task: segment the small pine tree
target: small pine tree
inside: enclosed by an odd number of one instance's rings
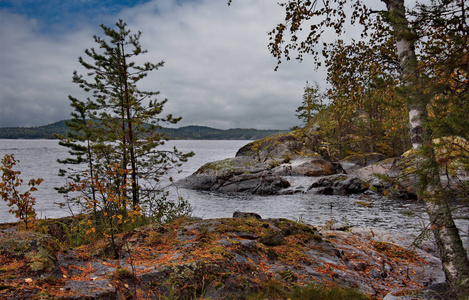
[[[166,199],[167,192],[159,187],[158,182],[168,171],[184,162],[193,153],[181,153],[175,148],[171,151],[163,151],[158,149],[168,139],[158,132],[161,123],[177,123],[180,119],[170,115],[160,116],[167,99],[160,101],[156,99],[158,91],[143,91],[138,88],[139,82],[147,76],[149,72],[157,70],[164,65],[163,61],[155,64],[147,62],[139,66],[134,60],[137,56],[147,53],[141,47],[139,40],[142,32],[132,35],[125,22],[119,19],[114,28],[101,25],[106,37],[93,36],[99,47],[84,50],[88,61],[79,56],[79,62],[87,71],[86,75],[81,75],[74,71],[73,82],[78,84],[84,91],[90,93],[92,97],[82,100],[69,96],[73,109],[72,118],[67,124],[70,131],[61,140],[60,144],[69,148],[72,158],[60,161],[67,164],[86,164],[86,170],[80,169],[66,172],[70,179],[68,187],[61,190],[78,192],[79,197],[88,211],[102,211],[108,220],[115,220],[115,217],[124,218],[144,210],[145,207],[155,207],[161,198]],[[158,219],[164,219],[165,212],[158,212]],[[148,208],[147,213],[153,212]]]
[[[296,111],[298,119],[302,120],[303,125],[309,123],[316,114],[325,107],[322,100],[323,94],[322,96],[319,90],[319,86],[317,82],[311,87],[307,81],[304,89],[303,100],[301,104]]]

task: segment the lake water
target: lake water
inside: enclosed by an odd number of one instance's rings
[[[369,226],[412,233],[416,233],[428,223],[426,214],[422,205],[413,201],[400,201],[388,199],[383,197],[349,196],[330,196],[306,194],[302,194],[275,196],[261,196],[240,194],[236,195],[228,195],[206,192],[179,189],[178,193],[189,201],[194,209],[193,216],[205,218],[231,217],[235,210],[254,212],[258,213],[264,218],[287,218],[293,220],[302,220],[310,224],[323,225],[331,219],[354,226]],[[60,208],[55,203],[64,201],[62,197],[53,189],[64,184],[63,178],[57,176],[58,170],[65,167],[56,160],[67,157],[67,149],[58,145],[56,140],[0,140],[0,156],[13,153],[20,162],[16,169],[22,172],[21,176],[25,182],[32,178],[44,178],[44,182],[39,187],[39,191],[33,194],[37,199],[36,210],[40,218],[52,218],[70,215],[69,210]],[[183,165],[181,173],[172,175],[176,179],[183,178],[195,172],[199,167],[208,162],[233,157],[239,148],[250,141],[179,140],[169,142],[163,147],[168,148],[175,146],[181,151],[186,152],[193,151],[196,155]],[[5,202],[0,200],[0,223],[16,221],[12,214],[7,213],[9,209]],[[287,179],[298,185],[308,186],[315,179],[311,178],[291,177]],[[466,242],[469,224],[468,220],[456,220]],[[469,209],[461,206],[455,214],[468,216]],[[360,205],[357,201],[368,202],[368,206]]]

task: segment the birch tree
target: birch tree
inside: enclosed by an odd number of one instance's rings
[[[466,251],[463,247],[459,233],[454,223],[448,203],[442,192],[438,166],[431,143],[431,133],[429,124],[427,107],[432,95],[427,92],[424,79],[422,65],[415,50],[417,44],[424,46],[421,40],[422,36],[417,27],[424,23],[439,27],[449,39],[463,37],[465,45],[456,53],[449,53],[450,58],[463,53],[466,65],[468,56],[467,37],[469,30],[466,21],[466,4],[464,0],[433,0],[428,6],[418,5],[410,11],[406,9],[404,0],[380,0],[385,5],[385,9],[376,8],[378,1],[368,7],[360,0],[291,0],[278,3],[285,9],[285,19],[270,32],[269,50],[277,60],[277,69],[283,60],[290,60],[295,53],[296,59],[301,60],[307,55],[312,55],[317,66],[320,66],[322,61],[321,54],[328,55],[323,51],[325,32],[329,35],[333,32],[339,36],[346,30],[345,24],[348,19],[356,26],[362,25],[362,38],[366,39],[377,26],[389,26],[388,32],[395,40],[400,70],[400,88],[407,105],[409,116],[411,140],[413,149],[424,153],[421,166],[425,166],[425,172],[420,173],[421,188],[420,195],[425,201],[433,233],[441,255],[442,264],[448,285],[466,297],[469,285],[469,263]],[[466,78],[465,85],[466,90],[468,85],[467,76],[468,68],[460,68],[461,76]],[[450,30],[460,31],[459,36],[450,35]],[[347,16],[347,10],[350,6],[352,13]],[[420,51],[430,50],[423,47]],[[436,47],[444,47],[443,43]]]
[[[373,33],[373,42],[358,41],[346,44],[343,40],[339,40],[325,50],[327,54],[325,65],[327,69],[327,81],[330,85],[327,90],[330,100],[330,109],[338,111],[334,115],[350,122],[349,130],[353,137],[355,149],[359,143],[362,152],[377,152],[391,156],[396,156],[407,150],[405,139],[408,135],[404,132],[407,114],[404,104],[396,88],[398,75],[397,71],[398,67],[393,38],[383,39],[381,33]],[[381,45],[375,43],[377,39],[382,39]]]

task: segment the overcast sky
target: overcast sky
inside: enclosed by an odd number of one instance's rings
[[[274,71],[276,62],[267,49],[268,39],[267,32],[283,19],[283,10],[272,0],[235,0],[229,8],[224,0],[0,0],[0,127],[13,126],[38,126],[69,118],[70,110],[68,95],[84,99],[84,94],[71,80],[74,69],[82,74],[87,73],[78,62],[78,57],[83,55],[86,48],[95,47],[92,35],[104,36],[99,24],[113,26],[120,17],[133,32],[142,31],[141,44],[148,52],[142,59],[153,62],[165,61],[165,66],[147,77],[140,88],[161,92],[159,99],[168,98],[164,113],[183,117],[177,126],[201,125],[225,129],[232,128],[287,129],[301,123],[295,116],[295,109],[300,105],[306,81],[324,83],[324,74],[314,69],[311,61],[282,63],[278,71]]]

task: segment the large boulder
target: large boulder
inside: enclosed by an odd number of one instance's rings
[[[432,140],[434,152],[436,162],[439,168],[441,182],[443,186],[452,189],[460,189],[463,184],[469,179],[469,168],[467,162],[467,154],[469,150],[469,142],[461,137],[445,137]],[[400,186],[405,189],[416,190],[415,184],[418,180],[419,172],[423,170],[428,163],[424,158],[419,150],[411,149],[404,153],[394,161],[388,173],[389,177],[394,178],[398,181]]]
[[[439,169],[440,181],[443,188],[451,191],[456,194],[465,189],[465,184],[469,179],[469,171],[466,154],[469,150],[469,143],[464,138],[458,137],[443,137],[445,138],[434,139],[433,142],[435,159]],[[417,199],[419,179],[420,173],[424,172],[428,161],[423,157],[423,153],[418,150],[412,149],[404,153],[399,157],[394,160],[387,174],[387,178],[394,188],[390,191],[390,195],[395,198],[408,199]]]
[[[396,193],[394,180],[389,175],[393,165],[395,164],[396,158],[389,158],[367,165],[354,171],[347,174],[336,174],[329,176],[322,177],[313,183],[308,190],[309,193],[333,195],[347,195],[361,193],[370,190],[374,192],[383,193],[384,190],[388,190],[388,194],[396,198],[401,198],[405,199],[409,198],[413,198],[412,194],[407,195]],[[390,191],[392,186],[392,194]]]
[[[0,235],[0,253],[7,257],[5,260],[13,259],[11,260],[25,261],[30,270],[39,274],[50,271],[56,267],[57,262],[56,253],[59,247],[51,236],[42,234],[35,232],[11,230],[11,231]]]
[[[338,174],[336,175],[328,176],[320,178],[320,179],[312,184],[308,191],[314,193],[318,194],[331,195],[348,195],[362,193],[366,191],[370,187],[367,183],[356,176],[352,176],[343,174]]]
[[[377,153],[366,153],[362,154],[357,154],[348,156],[339,161],[342,167],[347,174],[352,173],[362,168],[376,163],[385,159],[386,158],[383,154]]]
[[[269,195],[276,194],[282,189],[289,187],[290,183],[286,180],[280,177],[269,170],[269,166],[256,160],[244,157],[236,157],[205,164],[193,174],[177,182],[177,186],[190,189],[221,192],[228,193],[242,192],[261,195]]]
[[[244,157],[256,160],[265,164],[272,168],[273,173],[280,176],[307,176],[311,177],[318,176],[325,176],[335,174],[341,169],[340,166],[324,159],[316,152],[311,147],[306,141],[306,137],[302,131],[298,130],[285,134],[269,136],[265,138],[251,142],[238,150],[236,157]]]
[[[311,177],[332,175],[337,173],[337,171],[341,169],[338,165],[326,160],[319,158],[303,158],[294,160],[289,163],[284,163],[277,166],[272,169],[274,173],[280,176],[306,176]]]
[[[238,150],[236,157],[247,157],[267,164],[271,166],[276,166],[282,163],[288,163],[292,160],[305,157],[316,158],[321,156],[305,145],[304,141],[304,137],[291,131],[291,133],[279,135],[274,135],[249,143]]]

